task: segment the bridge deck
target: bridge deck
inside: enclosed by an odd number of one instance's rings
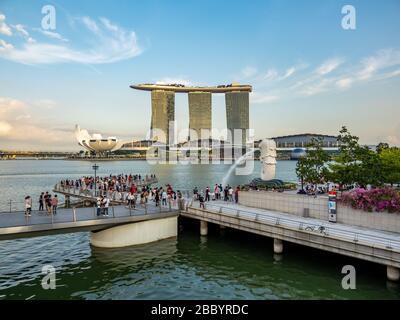
[[[214,201],[206,204],[206,210],[208,210],[228,215],[250,219],[255,219],[261,223],[267,223],[276,224],[276,221],[280,225],[298,229],[304,229],[308,226],[313,227],[324,227],[327,235],[345,238],[351,241],[362,242],[367,242],[376,245],[388,246],[400,252],[400,229],[398,233],[385,231],[356,226],[330,222],[318,219],[301,217],[286,213],[262,209],[250,207],[230,202],[220,201]],[[192,207],[196,206],[195,202]]]
[[[74,209],[58,209],[56,215],[47,215],[45,212],[33,211],[31,217],[26,217],[24,212],[0,213],[0,240],[60,233],[75,232],[104,229],[116,225],[171,216],[178,215],[177,209],[173,207],[157,207],[153,204],[150,204],[145,207],[139,205],[134,209],[130,209],[124,206],[115,206],[109,208],[109,216],[96,216],[96,208],[92,207],[75,209],[75,217],[74,214]]]
[[[258,234],[320,249],[400,268],[400,233],[389,232],[349,225],[331,223],[327,221],[317,219],[300,217],[285,213],[255,208],[224,202],[218,202],[206,203],[205,209],[199,209],[199,203],[195,202],[184,211],[180,215]],[[323,232],[318,228],[324,227]]]

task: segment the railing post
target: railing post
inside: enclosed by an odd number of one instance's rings
[[[168,206],[169,204],[169,211],[171,211],[171,202],[170,200]]]
[[[76,222],[76,208],[74,207],[72,208],[73,216],[73,222]]]
[[[9,202],[10,206],[10,214],[12,211],[12,201],[10,198]]]
[[[93,217],[96,218],[96,202],[93,206]]]
[[[111,203],[112,209],[113,218],[115,218],[115,214],[114,205],[112,204]]]
[[[147,216],[148,211],[147,213],[147,203],[145,203],[145,213]]]

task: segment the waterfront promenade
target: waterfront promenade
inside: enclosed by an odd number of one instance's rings
[[[211,223],[269,237],[274,239],[274,252],[278,254],[283,253],[284,241],[290,242],[318,249],[382,264],[387,266],[387,278],[398,282],[400,263],[400,233],[390,232],[350,225],[334,224],[324,220],[312,218],[305,218],[282,212],[249,207],[238,204],[217,201],[212,203],[206,203],[204,209],[199,207],[199,203],[190,202],[180,214],[185,217],[200,220],[200,234],[205,236],[208,232],[208,223]]]

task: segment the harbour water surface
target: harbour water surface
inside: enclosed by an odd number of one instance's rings
[[[208,238],[200,237],[197,222],[186,223],[177,238],[139,246],[115,249],[99,249],[90,246],[88,233],[80,233],[4,241],[0,241],[0,299],[321,299],[400,299],[400,287],[387,281],[385,275],[386,270],[383,266],[285,243],[284,255],[280,256],[273,255],[271,239],[227,229],[222,234],[218,228],[211,228]],[[40,191],[49,191],[58,180],[93,174],[90,162],[51,160],[0,161],[0,211],[8,210],[10,198],[13,208],[20,206],[25,195],[31,195],[35,203]],[[100,162],[99,174],[140,173],[155,173],[162,184],[171,183],[175,189],[191,189],[195,186],[200,188],[220,182],[230,165],[168,165],[152,166],[143,161]],[[343,290],[341,286],[342,277],[341,268],[348,264],[355,265],[357,272],[357,290]],[[56,268],[57,286],[56,290],[45,290],[41,288],[42,267],[49,264]],[[289,181],[296,181],[294,161],[278,161],[277,178]],[[232,176],[229,182],[233,185],[245,183],[259,175],[259,163],[255,164],[254,172],[247,176]]]

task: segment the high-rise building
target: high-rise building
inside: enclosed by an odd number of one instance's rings
[[[160,142],[168,144],[170,141],[169,130],[169,126],[170,122],[175,120],[175,93],[172,91],[157,90],[153,90],[151,93],[152,106],[151,127],[151,139]]]
[[[189,129],[193,130],[197,133],[197,137],[189,136],[189,140],[202,139],[209,139],[210,137],[212,125],[212,103],[211,92],[188,92],[189,108]],[[201,135],[201,129],[208,130],[208,137],[202,137]]]
[[[243,146],[246,144],[247,136],[247,129],[249,129],[249,92],[244,92],[235,91],[231,92],[226,92],[225,95],[226,105],[226,109],[227,129],[231,132],[233,144],[242,144]],[[236,141],[239,139],[235,138],[235,130],[241,130],[241,141]]]
[[[188,93],[189,107],[189,129],[196,132],[198,136],[197,139],[205,138],[201,136],[202,129],[212,130],[212,116],[211,114],[212,94],[225,93],[226,105],[227,128],[232,134],[232,141],[235,145],[235,150],[245,146],[249,127],[249,93],[253,91],[251,86],[234,83],[228,85],[208,86],[187,86],[180,84],[144,84],[130,85],[131,88],[139,90],[151,91],[152,105],[151,129],[155,131],[152,132],[151,139],[169,144],[174,139],[170,139],[169,128],[169,122],[174,121],[175,105],[175,93]],[[155,129],[162,130],[162,138],[155,130]],[[235,137],[238,132],[241,134],[241,138]],[[192,137],[188,137],[192,141],[197,138]]]

